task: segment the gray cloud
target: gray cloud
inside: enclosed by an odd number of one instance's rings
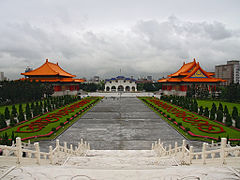
[[[206,70],[213,71],[214,65],[223,63],[230,59],[240,59],[240,30],[229,26],[219,21],[213,21],[209,20],[201,21],[196,21],[186,20],[173,15],[166,18],[142,18],[126,24],[120,22],[119,26],[114,26],[115,22],[97,26],[98,23],[92,25],[90,16],[76,12],[77,8],[75,7],[64,9],[65,3],[60,3],[55,10],[47,0],[35,12],[31,9],[34,5],[30,3],[28,12],[18,16],[11,15],[11,19],[5,19],[0,25],[0,71],[4,71],[7,76],[12,79],[16,79],[21,77],[20,73],[28,66],[35,68],[43,64],[46,58],[53,62],[58,62],[63,68],[79,77],[90,77],[94,75],[99,75],[103,77],[108,77],[114,75],[118,75],[120,67],[124,75],[134,75],[137,77],[144,75],[153,75],[158,78],[165,74],[176,71],[182,65],[183,61],[191,61],[195,57]],[[44,8],[49,9],[49,13],[38,16]],[[4,17],[2,12],[0,17]]]

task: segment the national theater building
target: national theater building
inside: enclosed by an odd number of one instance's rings
[[[194,85],[195,85],[195,88],[202,88],[207,87],[210,93],[216,90],[216,86],[220,84],[221,82],[225,82],[226,81],[218,78],[214,78],[214,73],[208,72],[207,72],[201,68],[199,62],[197,62],[194,58],[194,61],[189,63],[184,62],[181,68],[176,72],[168,76],[167,78],[158,80],[158,82],[162,84],[162,91],[164,95],[169,95],[186,96],[186,93],[189,86]]]
[[[85,82],[85,80],[83,79],[75,79],[76,76],[69,73],[62,69],[58,64],[57,62],[56,64],[49,62],[46,58],[46,62],[41,66],[33,70],[27,71],[24,72],[26,73],[20,73],[26,77],[21,79],[22,80],[36,81],[36,82],[40,81],[46,83],[50,83],[52,84],[54,89],[54,94],[52,94],[56,96],[67,95],[77,95],[77,93],[79,89],[79,84]]]

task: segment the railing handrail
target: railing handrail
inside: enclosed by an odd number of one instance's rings
[[[19,138],[16,138],[16,142],[13,146],[1,145],[0,144],[0,148],[3,152],[3,156],[13,156],[17,157],[17,163],[21,163],[22,159],[23,158],[36,158],[38,165],[40,162],[41,157],[45,159],[49,159],[50,160],[50,164],[54,164],[54,161],[59,159],[59,152],[64,153],[64,157],[74,155],[82,155],[86,154],[87,150],[90,150],[90,145],[85,140],[85,142],[81,139],[80,143],[78,143],[78,147],[75,147],[75,150],[71,144],[69,149],[66,144],[68,143],[64,142],[64,146],[61,146],[58,139],[56,141],[56,146],[53,150],[52,146],[49,146],[49,152],[41,152],[40,150],[39,143],[37,142],[33,144],[27,143],[23,143],[21,142],[21,138],[17,137]],[[27,147],[24,145],[35,147],[35,150],[27,149],[23,147]],[[32,154],[34,154],[34,157],[32,157],[31,153]],[[22,153],[26,153],[25,155]]]
[[[227,139],[222,137],[220,146],[219,147],[219,143],[213,143],[211,144],[203,143],[202,151],[198,152],[194,152],[193,150],[193,146],[190,146],[189,150],[186,146],[186,143],[184,139],[183,142],[181,146],[177,146],[177,144],[175,141],[175,147],[171,148],[171,146],[170,145],[167,151],[163,146],[163,143],[160,142],[160,139],[152,145],[152,148],[158,155],[163,156],[177,156],[181,158],[179,159],[185,163],[188,161],[189,164],[191,164],[193,160],[197,160],[201,159],[202,163],[204,164],[208,163],[205,161],[208,159],[216,159],[220,160],[221,165],[222,164],[226,163],[226,159],[229,158],[228,154],[235,157],[240,157],[240,146],[233,147],[226,143]],[[213,149],[207,150],[207,147],[218,147],[218,149]],[[195,157],[195,159],[192,158]]]

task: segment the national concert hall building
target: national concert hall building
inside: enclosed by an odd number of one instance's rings
[[[210,93],[214,91],[216,91],[216,86],[225,81],[225,80],[217,78],[214,78],[214,73],[210,72],[207,72],[201,68],[200,64],[194,59],[194,61],[189,63],[184,62],[181,68],[176,72],[167,76],[167,78],[161,79],[157,81],[162,84],[162,89],[163,95],[169,95],[186,96],[187,91],[190,86],[194,85],[195,88],[207,88]]]

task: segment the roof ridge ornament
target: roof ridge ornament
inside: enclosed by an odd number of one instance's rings
[[[196,64],[196,59],[194,57],[194,61]]]
[[[46,62],[48,62],[48,59],[46,59]]]

